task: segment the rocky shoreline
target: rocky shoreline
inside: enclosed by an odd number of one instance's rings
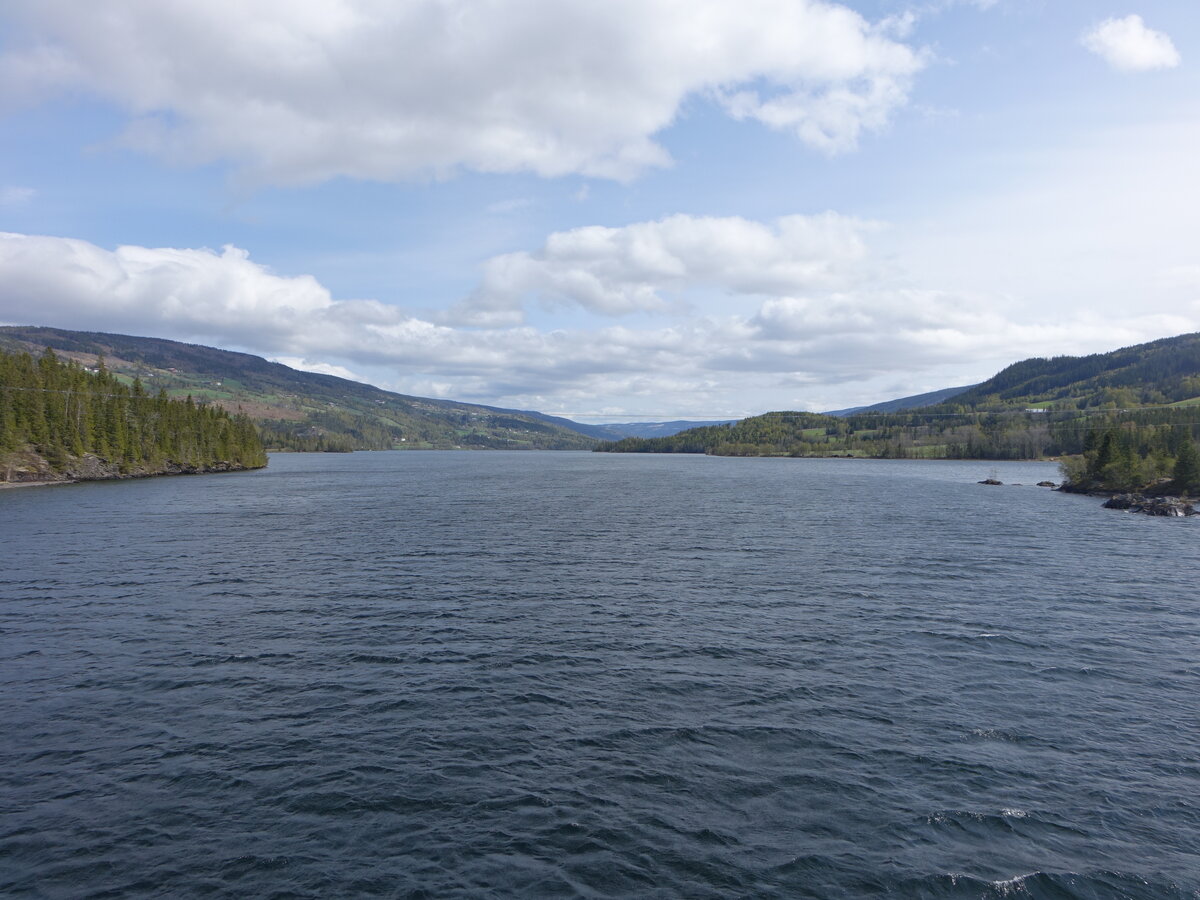
[[[1154,516],[1165,517],[1188,517],[1200,515],[1200,510],[1195,509],[1194,501],[1188,497],[1155,492],[1153,487],[1144,492],[1117,492],[1110,490],[1101,490],[1064,483],[1056,486],[1053,482],[1045,481],[1037,483],[1039,487],[1047,487],[1058,491],[1106,498],[1106,502],[1102,504],[1103,508],[1120,510]],[[1001,485],[1004,483],[993,477],[977,482],[983,485]],[[1161,489],[1170,486],[1168,481],[1154,487]]]
[[[1124,493],[1110,496],[1108,500],[1103,504],[1104,508],[1123,510],[1155,516],[1174,517],[1186,517],[1200,514],[1187,499],[1173,496],[1156,496],[1150,497],[1137,493]]]
[[[83,481],[104,481],[179,475],[196,475],[250,470],[256,468],[223,461],[205,465],[184,464],[168,461],[154,467],[139,466],[122,470],[119,465],[92,454],[69,458],[63,467],[55,468],[41,455],[26,451],[0,459],[0,488],[44,486],[75,483]]]
[[[1169,493],[1172,483],[1168,478],[1137,491],[1118,491],[1097,489],[1093,486],[1072,485],[1069,481],[1056,489],[1068,493],[1075,493],[1105,498],[1104,508],[1120,510],[1154,516],[1167,517],[1188,517],[1200,514],[1194,505],[1194,498]]]

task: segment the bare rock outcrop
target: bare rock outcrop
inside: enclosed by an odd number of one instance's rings
[[[1182,498],[1165,496],[1148,497],[1136,493],[1117,494],[1103,504],[1105,508],[1124,510],[1155,516],[1172,517],[1180,517],[1193,516],[1198,514],[1192,503]]]

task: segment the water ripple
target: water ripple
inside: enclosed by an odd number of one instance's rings
[[[19,897],[427,897],[1200,898],[1199,610],[1194,601],[1195,523],[1135,523],[1086,499],[1031,489],[986,493],[978,464],[544,454],[380,454],[276,456],[266,472],[0,493],[0,716],[0,895]],[[999,464],[1002,480],[1033,483],[1054,472],[1044,464]]]

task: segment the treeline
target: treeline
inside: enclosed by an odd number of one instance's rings
[[[1189,428],[1181,425],[1157,427],[1127,421],[1120,425],[1090,432],[1086,437],[1082,453],[1062,459],[1060,467],[1069,489],[1080,491],[1114,491],[1171,492],[1194,496],[1200,493],[1200,452]]]
[[[1069,452],[1072,444],[1082,445],[1082,437],[1059,433],[1042,414],[977,414],[865,413],[839,417],[811,413],[775,412],[742,420],[734,424],[700,427],[662,438],[627,438],[597,447],[601,451],[618,452],[702,453],[723,456],[844,456],[892,458],[1026,459]]]
[[[61,359],[48,348],[39,358],[0,350],[0,453],[11,454],[29,450],[44,459],[55,473],[76,472],[82,457],[91,454],[120,474],[155,474],[161,472],[260,467],[266,465],[266,455],[253,424],[244,415],[232,415],[217,407],[168,398],[164,391],[151,396],[138,379],[128,386],[106,370],[102,359],[95,371],[88,371],[74,361]]]
[[[839,417],[808,413],[778,412],[750,418],[734,424],[702,427],[659,438],[628,438],[598,446],[598,450],[612,452],[692,453],[726,456],[850,456],[875,458],[1032,459],[1082,454],[1095,446],[1095,435],[1112,429],[1138,436],[1137,447],[1156,447],[1153,459],[1174,459],[1174,452],[1161,444],[1167,433],[1198,437],[1200,407],[1183,406],[1160,409],[1025,412],[1013,410],[986,412],[913,411],[897,413],[865,413]]]

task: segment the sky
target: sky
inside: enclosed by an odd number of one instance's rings
[[[406,393],[541,411],[591,421],[733,418],[779,409],[830,410],[979,381],[1024,357],[1092,353],[1200,329],[1200,3],[1165,0],[500,0],[97,0],[0,0],[0,322],[154,336],[255,353],[300,368],[354,378]]]

